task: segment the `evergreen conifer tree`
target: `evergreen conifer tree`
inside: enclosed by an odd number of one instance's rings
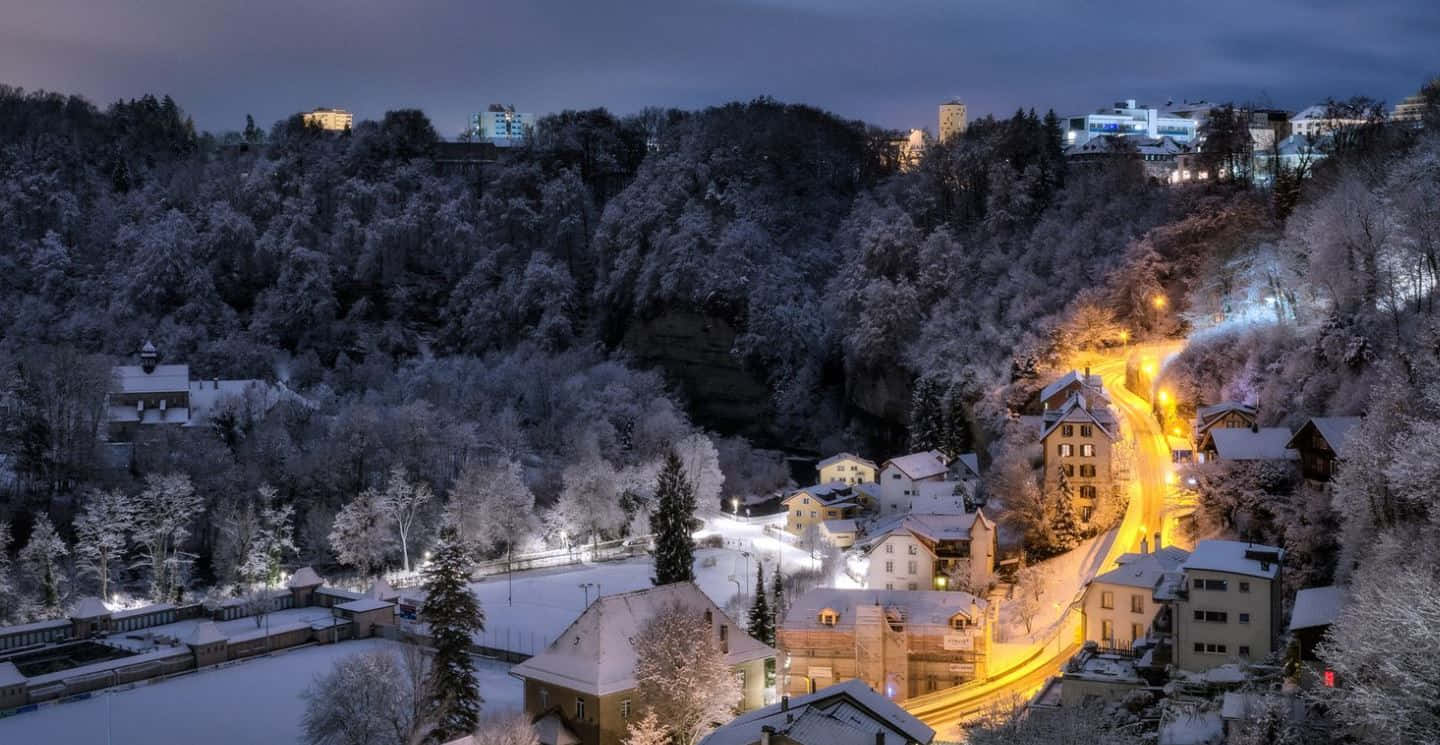
[[[656,496],[657,506],[650,518],[651,531],[655,536],[655,574],[651,582],[660,585],[693,580],[694,543],[690,530],[690,522],[695,504],[694,491],[684,473],[683,463],[673,449],[667,456],[657,484]]]
[[[484,628],[484,612],[468,586],[471,569],[469,554],[453,527],[445,526],[431,562],[423,571],[426,599],[421,611],[422,618],[429,626],[435,651],[426,696],[437,741],[445,742],[475,731],[483,701],[474,676],[474,665],[469,653],[473,635]]]
[[[749,634],[769,646],[774,646],[775,640],[775,620],[766,597],[766,588],[764,580],[763,563],[760,563],[757,570],[754,598],[749,613]]]
[[[785,604],[785,599],[783,581],[783,574],[778,566],[774,577],[770,610],[772,615],[771,630],[777,629],[784,618]]]
[[[1082,529],[1077,518],[1072,491],[1062,465],[1057,467],[1060,469],[1056,488],[1053,493],[1050,520],[1050,530],[1053,550],[1058,553],[1071,550],[1077,546],[1082,536]]]
[[[917,452],[926,451],[940,447],[944,439],[945,429],[945,413],[943,409],[943,386],[936,378],[926,377],[917,381],[912,396],[910,415],[910,449]]]

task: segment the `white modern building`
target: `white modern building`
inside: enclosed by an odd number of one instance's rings
[[[917,484],[924,482],[941,482],[947,479],[949,460],[939,451],[932,450],[924,452],[914,453],[892,459],[883,464],[880,474],[880,516],[891,517],[910,512],[913,498],[919,495]]]
[[[1141,105],[1134,98],[1117,102],[1111,107],[1097,109],[1093,112],[1066,117],[1064,144],[1068,146],[1082,145],[1097,137],[1110,136],[1140,137],[1155,140],[1168,137],[1181,144],[1191,144],[1197,140],[1200,121],[1177,113]]]
[[[516,112],[514,107],[492,104],[484,111],[471,114],[469,131],[472,137],[481,141],[489,141],[499,145],[509,145],[521,142],[529,130],[535,126],[535,114]]]

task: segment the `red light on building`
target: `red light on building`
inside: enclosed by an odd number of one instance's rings
[[[1323,673],[1323,682],[1325,687],[1330,688],[1335,688],[1335,674],[1333,670],[1327,669]]]

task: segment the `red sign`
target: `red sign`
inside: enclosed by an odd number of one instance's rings
[[[1330,688],[1335,687],[1335,674],[1333,670],[1327,669],[1323,673],[1323,678],[1324,686]]]

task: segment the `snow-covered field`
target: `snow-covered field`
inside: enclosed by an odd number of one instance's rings
[[[301,742],[302,692],[317,674],[327,671],[338,657],[373,649],[397,647],[394,642],[363,640],[294,650],[113,693],[107,741],[107,697],[99,694],[84,701],[46,706],[41,709],[0,720],[0,743],[19,745],[87,745],[107,742],[152,745],[284,745]],[[481,660],[477,673],[486,711],[518,710],[523,704],[521,683],[508,675],[509,664]]]

